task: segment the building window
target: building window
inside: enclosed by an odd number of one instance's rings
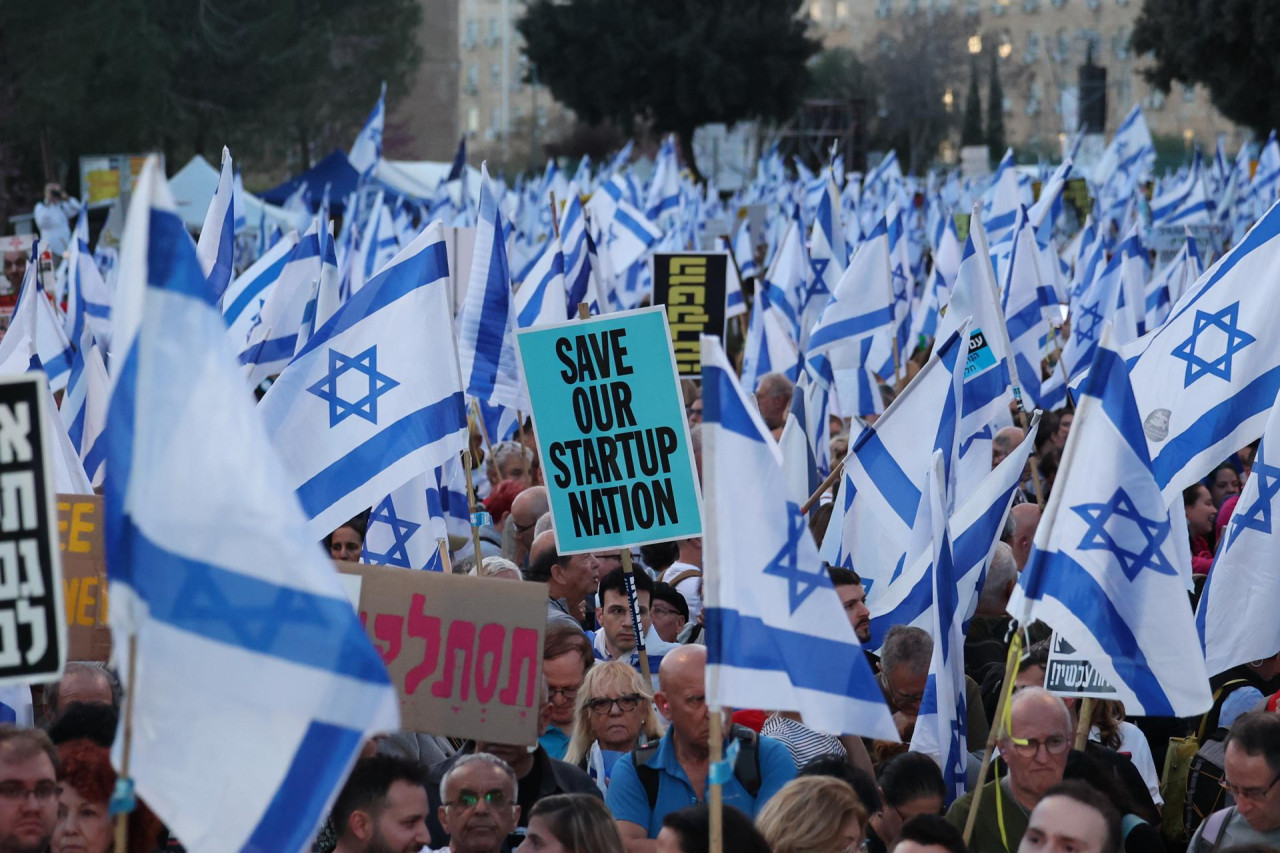
[[[501,40],[501,30],[498,19],[494,18],[490,18],[488,22],[488,42],[489,46],[497,46]]]
[[[848,17],[848,3],[844,0],[838,0],[835,5],[835,17],[837,21],[844,22]]]
[[[1039,9],[1039,0],[1023,0],[1022,4],[1022,8],[1024,12],[1029,14],[1037,12]]]
[[[1066,4],[1068,0],[1050,0],[1053,7],[1056,8],[1063,8]]]
[[[920,4],[919,0],[907,0],[906,11],[908,15],[915,15],[919,13],[920,9]]]
[[[1070,56],[1070,40],[1065,28],[1059,28],[1055,33],[1051,55],[1052,59],[1059,64],[1066,63]]]
[[[1195,91],[1194,87],[1183,84],[1182,87],[1182,98],[1184,103],[1195,103]]]
[[[892,12],[892,0],[878,0],[875,13],[877,18],[888,18]]]
[[[475,133],[479,131],[480,115],[478,107],[473,106],[468,108],[467,121],[468,132]]]
[[[1162,110],[1166,97],[1164,93],[1158,89],[1152,87],[1149,91],[1145,100],[1145,105],[1152,110]]]
[[[816,22],[821,22],[823,17],[822,10],[822,6],[820,0],[814,0],[809,5],[809,14],[811,19]]]
[[[496,132],[501,132],[506,129],[503,128],[502,115],[500,107],[495,107],[491,109],[490,130]]]
[[[476,46],[478,35],[478,25],[476,20],[472,19],[468,19],[465,23],[463,41],[463,47],[470,50]]]
[[[1117,102],[1121,111],[1127,112],[1132,104],[1132,94],[1131,81],[1126,78],[1121,78],[1117,83],[1116,89],[1117,93]]]
[[[467,94],[475,95],[478,91],[478,79],[479,75],[478,66],[474,63],[468,64],[465,80],[465,90]]]
[[[494,88],[500,87],[502,83],[502,71],[500,63],[495,62],[490,64],[491,84]]]
[[[991,7],[991,11],[994,16],[1001,16],[1007,13],[1009,6],[1010,0],[994,0]]]
[[[1113,54],[1117,60],[1122,61],[1129,59],[1130,53],[1130,49],[1129,45],[1131,36],[1131,28],[1127,27],[1122,27],[1113,38],[1112,48]]]
[[[1030,64],[1038,60],[1040,56],[1041,38],[1039,33],[1035,31],[1030,31],[1027,37],[1027,46],[1023,56],[1023,60],[1024,64]]]

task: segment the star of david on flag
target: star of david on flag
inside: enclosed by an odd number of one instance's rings
[[[423,525],[398,517],[393,497],[389,495],[371,511],[361,556],[362,562],[405,568],[416,568],[411,562],[409,552],[410,541]],[[385,539],[390,536],[390,542],[377,542]],[[425,489],[423,489],[423,503],[425,506]],[[372,550],[376,547],[383,550]]]
[[[790,612],[794,614],[811,594],[818,588],[831,585],[829,577],[818,561],[812,564],[815,568],[805,571],[800,562],[799,553],[802,538],[807,528],[805,516],[796,502],[786,501],[787,523],[786,540],[763,570],[764,574],[786,579]]]
[[[1187,591],[1190,587],[1189,553],[1175,541],[1170,511],[1154,479],[1126,365],[1114,349],[1111,326],[1106,326],[1078,399],[1075,416],[1054,486],[1036,532],[1032,551],[1007,608],[1024,625],[1039,618],[1063,635],[1117,692],[1128,713],[1164,716],[1193,716],[1212,705],[1204,659],[1195,636]],[[1177,527],[1183,529],[1181,501],[1176,503]]]
[[[346,356],[334,348],[329,348],[329,368],[327,374],[306,390],[329,403],[329,427],[333,428],[352,415],[356,415],[375,425],[378,423],[377,408],[378,398],[401,384],[377,370],[377,348],[375,344],[354,357]],[[359,373],[364,379],[355,378],[356,391],[364,390],[363,395],[353,400],[344,399],[340,386],[342,377],[349,372]],[[367,390],[363,387],[367,379]]]
[[[1197,310],[1191,334],[1172,351],[1173,356],[1187,362],[1185,372],[1184,387],[1189,387],[1197,380],[1206,375],[1215,376],[1230,383],[1233,357],[1246,347],[1256,342],[1256,338],[1238,328],[1239,300],[1222,309],[1213,313]]]
[[[1280,445],[1280,402],[1271,411],[1249,477],[1239,497],[1205,584],[1196,613],[1196,625],[1205,655],[1207,671],[1212,675],[1252,661],[1271,657],[1280,646],[1280,620],[1275,617],[1280,608],[1280,584],[1276,580],[1276,567],[1280,562],[1280,541],[1273,531],[1273,520],[1280,511],[1280,468],[1267,461]]]

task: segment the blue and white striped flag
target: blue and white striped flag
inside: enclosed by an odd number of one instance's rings
[[[87,477],[95,488],[102,485],[106,448],[104,434],[108,403],[109,381],[104,360],[91,331],[86,329],[73,361],[67,387],[60,406],[59,413],[71,444],[82,463]]]
[[[1146,288],[1146,328],[1154,329],[1163,324],[1170,314],[1172,307],[1203,273],[1203,265],[1196,240],[1188,233],[1186,241],[1172,261],[1152,277]]]
[[[87,243],[80,235],[88,230],[86,211],[82,206],[67,258],[67,311],[64,317],[64,328],[71,343],[78,347],[86,325],[93,330],[94,337],[108,347],[110,343],[110,310],[112,295],[93,258]]]
[[[222,313],[228,328],[228,334],[233,343],[241,348],[249,341],[252,330],[261,325],[261,313],[272,288],[283,270],[299,240],[297,232],[291,230],[227,287],[222,302]]]
[[[349,162],[360,176],[367,179],[372,173],[381,159],[385,116],[385,106],[386,82],[382,84],[379,97],[373,109],[356,138],[348,155]]]
[[[261,306],[248,315],[249,330],[247,339],[240,353],[240,362],[247,368],[247,380],[251,386],[256,386],[270,376],[280,373],[297,352],[297,339],[314,284],[320,276],[322,265],[319,235],[320,222],[318,216],[293,249],[274,283],[265,294]]]
[[[415,476],[372,506],[362,548],[361,563],[421,570],[442,570],[437,538],[431,523],[432,515],[428,500],[428,483],[435,485],[435,473]]]
[[[990,241],[993,245],[1001,242],[1012,233],[1017,213],[1023,201],[1012,149],[1006,150],[998,165],[987,190],[983,196],[982,209],[982,218]]]
[[[332,230],[332,223],[328,221],[327,208],[323,206],[318,221],[323,224],[318,233],[321,264],[319,276],[312,286],[312,293],[305,306],[295,346],[295,354],[300,353],[317,328],[324,325],[341,304],[339,273]]]
[[[726,307],[725,312],[726,320],[746,313],[748,309],[745,300],[742,287],[742,279],[735,263],[736,259],[733,255],[733,248],[729,241],[724,236],[716,237],[716,248],[728,254],[726,270]]]
[[[963,614],[959,592],[959,567],[954,563],[948,524],[945,461],[941,451],[935,451],[929,467],[925,500],[921,504],[921,522],[927,522],[931,534],[930,575],[935,603],[930,631],[934,641],[929,671],[909,750],[930,755],[940,766],[946,790],[945,802],[949,804],[965,792],[968,748],[966,738],[967,719],[964,650]]]
[[[459,360],[466,393],[483,402],[525,411],[530,408],[514,346],[515,312],[501,215],[486,164],[482,163],[479,211],[467,292],[459,318]]]
[[[1024,209],[1019,208],[1012,235],[1012,251],[1002,289],[1002,308],[1006,321],[1013,359],[1011,380],[1018,398],[1025,408],[1041,407],[1041,362],[1046,341],[1050,332],[1043,310],[1049,300],[1041,285],[1036,237]]]
[[[546,324],[563,322],[568,318],[567,297],[563,249],[559,237],[553,234],[547,241],[525,275],[514,295],[514,308],[518,328],[529,328]]]
[[[64,329],[62,319],[40,282],[37,262],[39,246],[38,240],[33,249],[33,255],[27,267],[9,328],[0,342],[0,363],[8,363],[15,353],[20,353],[17,363],[26,364],[32,354],[38,357],[42,370],[46,373],[51,394],[65,389],[69,379],[74,350]]]
[[[716,337],[702,336],[704,426],[703,439],[706,527],[704,538],[707,565],[718,568],[706,576],[707,700],[709,707],[766,707],[800,712],[806,725],[819,731],[898,740],[892,718],[819,556],[797,501],[788,493],[779,450],[757,412],[748,402]]]
[[[1039,618],[1058,631],[1116,692],[1129,714],[1185,717],[1200,714],[1211,706],[1208,679],[1187,595],[1190,571],[1181,501],[1171,511],[1152,476],[1143,426],[1131,387],[1129,371],[1111,344],[1109,331],[1104,334],[1080,394],[1056,481],[1036,532],[1032,552],[1006,610],[1025,625]]]
[[[759,268],[756,262],[754,247],[752,243],[749,222],[744,218],[733,240],[733,248],[734,256],[738,266],[738,270],[742,278],[753,278],[759,275]]]
[[[1192,165],[1186,177],[1180,184],[1153,198],[1150,203],[1152,225],[1157,226],[1209,224],[1214,218],[1215,206],[1205,187],[1201,155],[1198,149],[1194,155]]]
[[[1280,467],[1272,463],[1280,444],[1280,401],[1272,409],[1250,473],[1226,528],[1196,610],[1196,625],[1205,655],[1207,672],[1212,676],[1247,662],[1269,658],[1280,648],[1280,583],[1276,583],[1276,566],[1280,564],[1280,538],[1276,534],[1276,523],[1280,518]]]
[[[385,669],[297,504],[286,474],[239,375],[223,324],[156,160],[150,157],[136,183],[121,252],[122,266],[114,315],[118,353],[107,426],[108,464],[104,495],[111,623],[117,651],[136,641],[136,678],[122,665],[132,733],[129,769],[138,793],[190,850],[302,850],[310,843],[367,736],[399,728],[398,701]],[[116,737],[116,762],[124,737]]]
[[[467,421],[451,320],[448,267],[442,225],[433,222],[377,276],[339,308],[281,373],[260,404],[261,414],[284,462],[316,541],[420,472],[430,470],[467,446]]]
[[[235,235],[234,174],[232,158],[228,149],[224,146],[222,153],[221,171],[217,189],[210,203],[199,237],[196,252],[215,301],[220,300],[234,274]]]
[[[1280,392],[1280,369],[1271,340],[1280,324],[1280,291],[1257,285],[1280,277],[1280,206],[1274,206],[1229,253],[1215,263],[1179,301],[1163,326],[1123,349],[1133,379],[1134,391],[1156,481],[1171,504],[1183,489],[1209,472],[1223,458],[1261,435],[1269,410]]]

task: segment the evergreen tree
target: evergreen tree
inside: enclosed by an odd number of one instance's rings
[[[988,98],[986,137],[990,161],[994,164],[999,162],[1006,150],[1003,110],[1004,98],[999,78],[997,52],[992,50]]]
[[[982,123],[982,107],[979,89],[977,61],[975,57],[971,64],[971,79],[965,103],[961,139],[961,146],[974,146],[983,144],[984,138]]]

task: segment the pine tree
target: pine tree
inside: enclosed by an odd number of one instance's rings
[[[975,57],[971,64],[971,80],[965,103],[961,139],[961,146],[969,146],[982,145],[984,141],[982,122],[982,106],[979,90],[977,61]]]
[[[998,73],[997,55],[994,50],[991,55],[991,68],[989,85],[986,139],[990,159],[993,164],[998,163],[1005,153],[1006,147],[1003,113],[1003,103],[1004,99]]]

